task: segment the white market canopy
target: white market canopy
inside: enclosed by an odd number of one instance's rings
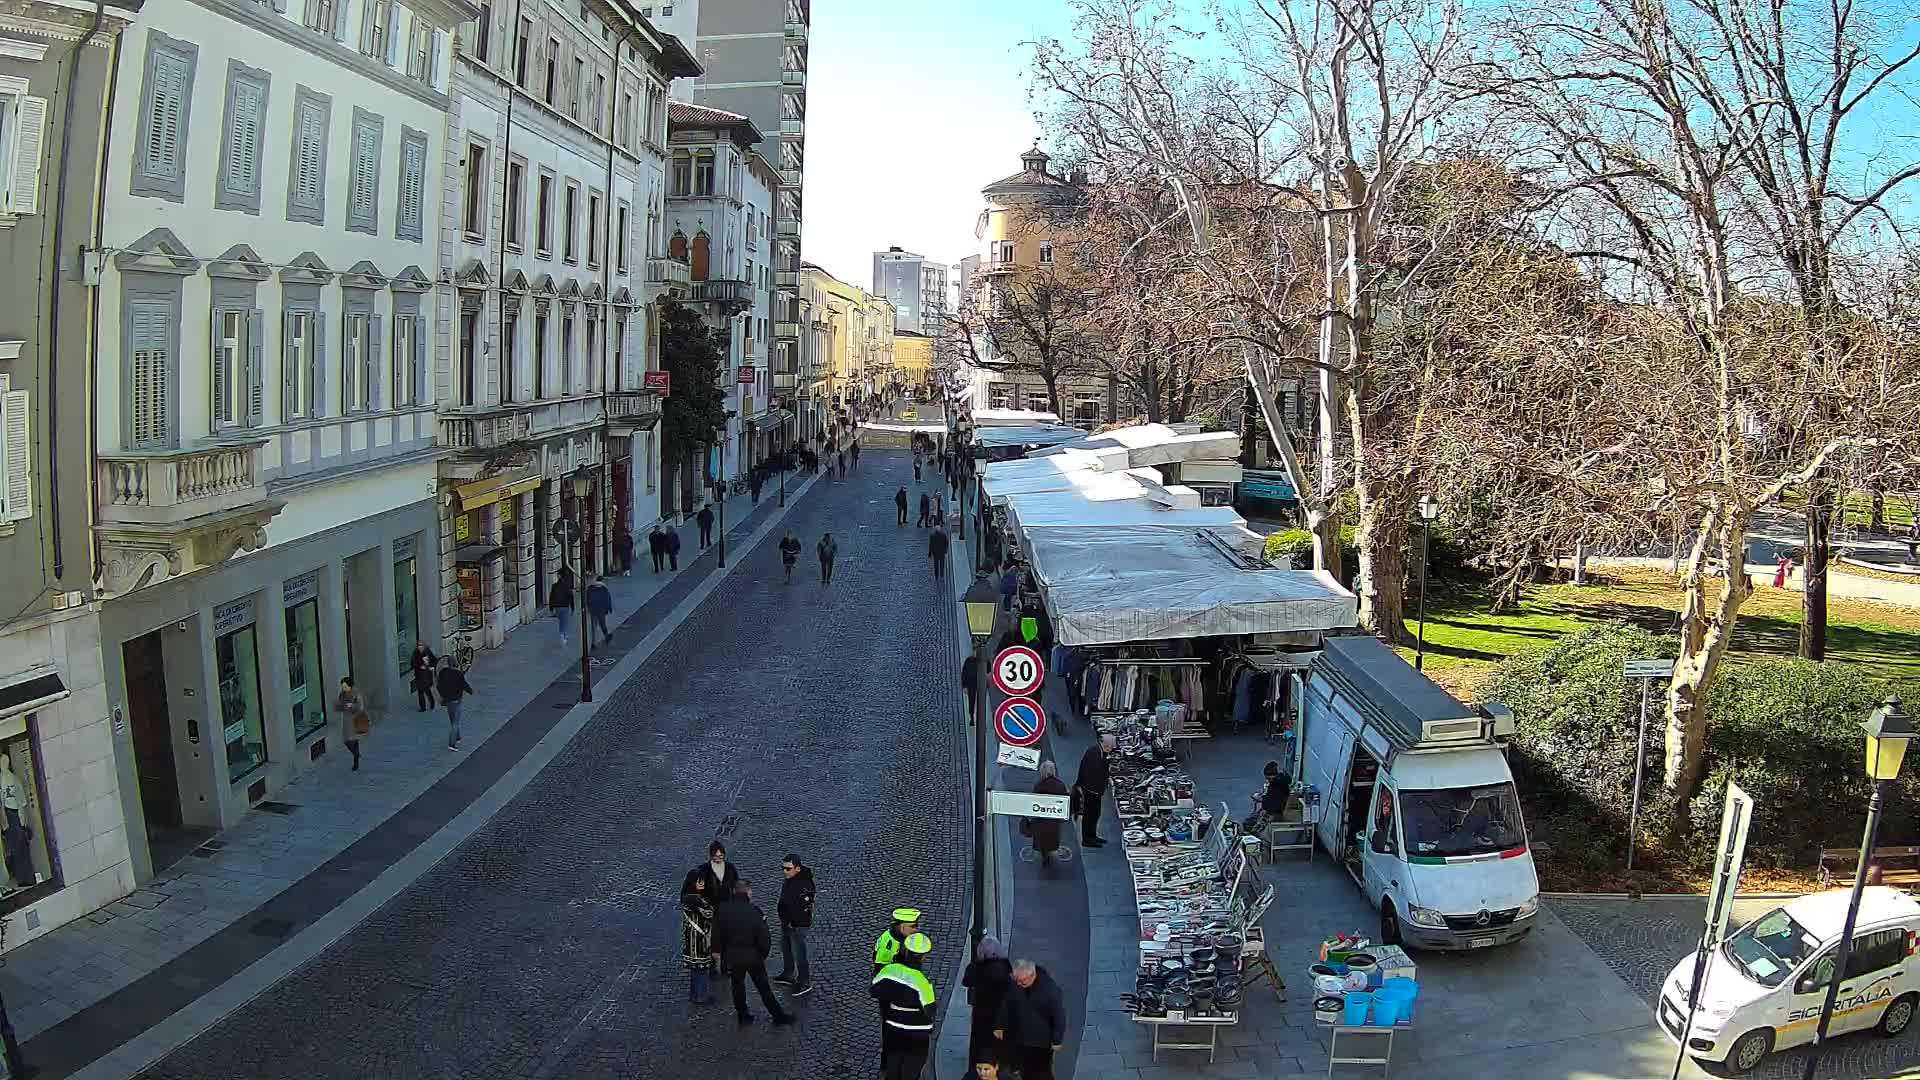
[[[1008,495],[1004,500],[1012,527],[1021,536],[1029,529],[1053,526],[1073,526],[1095,531],[1124,526],[1244,527],[1245,520],[1230,507],[1206,507],[1170,508],[1152,500],[1152,490],[1136,476],[1110,477],[1112,484],[1133,484],[1142,490],[1130,495],[1119,495],[1120,488],[1112,487],[1101,493],[1109,496],[1099,500],[1077,490]],[[1190,490],[1177,487],[1165,491],[1191,494]]]
[[[1057,424],[1061,421],[1058,415],[1048,411],[990,408],[973,409],[972,418],[976,427],[1000,426],[1027,426]]]
[[[1031,451],[1029,457],[1038,457],[1080,451],[1118,448],[1127,451],[1127,464],[1132,467],[1152,466],[1201,461],[1236,461],[1241,450],[1241,437],[1233,432],[1183,432],[1164,424],[1143,424],[1083,437],[1053,446]]]
[[[1080,429],[1054,423],[1027,423],[977,427],[971,433],[972,442],[983,448],[1026,447],[1043,447],[1057,445],[1078,439],[1082,434]]]
[[[1232,541],[1211,539],[1206,531],[1138,525],[1091,528],[1036,528],[1026,532],[1026,551],[1060,643],[1072,645],[1113,644],[1187,637],[1332,630],[1357,625],[1357,598],[1324,572],[1242,568],[1249,563],[1226,552]]]
[[[1162,479],[1156,470],[1140,469],[1111,473],[1089,469],[1069,471],[1004,479],[992,478],[983,481],[983,489],[991,505],[1003,505],[1007,497],[1018,494],[1034,494],[1052,492],[1076,492],[1091,500],[1144,497],[1149,491],[1148,484],[1159,485]]]

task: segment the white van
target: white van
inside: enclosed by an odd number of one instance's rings
[[[1301,777],[1323,795],[1316,830],[1321,845],[1352,874],[1369,901],[1379,910],[1381,943],[1437,950],[1479,949],[1518,941],[1532,932],[1539,888],[1518,797],[1503,747],[1514,731],[1512,713],[1496,704],[1470,710],[1372,636],[1329,637],[1304,677],[1298,704],[1304,744]]]
[[[1697,954],[1690,954],[1676,965],[1662,987],[1656,1011],[1661,1028],[1677,1043],[1685,1032],[1686,1051],[1702,1063],[1722,1064],[1735,1075],[1753,1070],[1770,1052],[1812,1042],[1826,995],[1851,893],[1843,888],[1802,897],[1767,912],[1725,939],[1709,958],[1704,989],[1689,1030],[1684,1022]],[[1852,948],[1828,1029],[1829,1035],[1873,1029],[1885,1036],[1897,1036],[1910,1025],[1920,1000],[1920,962],[1913,957],[1920,934],[1920,903],[1893,887],[1870,887],[1864,890]]]

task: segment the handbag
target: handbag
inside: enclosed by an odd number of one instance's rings
[[[354,732],[359,735],[364,735],[370,732],[371,720],[370,716],[364,709],[355,713],[352,720]]]

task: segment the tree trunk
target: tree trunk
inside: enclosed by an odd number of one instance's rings
[[[1366,629],[1389,644],[1399,645],[1409,639],[1404,624],[1405,585],[1407,569],[1406,523],[1412,509],[1403,492],[1387,490],[1387,486],[1363,477],[1356,481],[1359,507],[1355,535],[1359,564],[1355,587],[1359,597],[1359,622]]]
[[[1804,513],[1803,614],[1798,643],[1800,657],[1815,661],[1824,660],[1826,644],[1828,585],[1827,573],[1831,547],[1832,506],[1833,494],[1823,485],[1809,485]]]
[[[1681,642],[1668,692],[1666,715],[1664,788],[1679,803],[1687,802],[1697,792],[1703,777],[1708,717],[1707,701],[1717,669],[1727,652],[1736,615],[1750,588],[1742,563],[1747,515],[1718,507],[1703,520],[1688,555],[1683,575],[1684,600],[1681,615]],[[1714,583],[1706,567],[1711,553],[1716,553],[1728,569],[1710,603],[1708,594]]]
[[[1869,528],[1877,532],[1885,530],[1885,490],[1877,486],[1871,490],[1871,499]]]

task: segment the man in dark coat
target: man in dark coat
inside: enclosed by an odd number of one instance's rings
[[[1103,798],[1109,783],[1107,754],[1113,750],[1116,744],[1112,735],[1103,735],[1099,741],[1088,749],[1081,759],[1075,785],[1079,794],[1078,804],[1082,815],[1082,847],[1101,847],[1106,843],[1098,834]]]
[[[931,500],[929,494],[923,490],[919,496],[917,527],[925,528],[931,524],[932,518]]]
[[[1009,1060],[1023,1080],[1054,1080],[1053,1055],[1065,1045],[1067,1019],[1062,991],[1045,970],[1038,968],[1030,960],[1018,959],[1012,964],[1012,981],[1001,1004],[995,1033],[1002,1041]]]
[[[933,576],[937,579],[943,578],[948,556],[950,541],[948,534],[943,527],[936,526],[930,535],[928,550],[928,554],[932,567]]]
[[[648,542],[652,563],[653,572],[658,573],[664,568],[666,561],[666,533],[657,522],[648,532]]]
[[[906,488],[902,487],[897,490],[894,499],[897,511],[897,524],[903,526],[907,524],[908,516],[908,497]]]
[[[700,532],[700,544],[703,549],[709,546],[712,541],[712,533],[715,517],[711,505],[702,507],[696,518]]]
[[[732,898],[718,906],[715,923],[715,946],[730,974],[735,1010],[740,1025],[750,1024],[755,1017],[748,1010],[745,987],[750,977],[775,1025],[793,1024],[795,1017],[782,1008],[772,991],[765,968],[765,960],[770,951],[771,939],[763,912],[752,903],[751,881],[740,878]]]
[[[796,854],[788,853],[782,864],[783,881],[777,911],[782,931],[782,973],[773,980],[778,983],[790,984],[792,996],[799,997],[812,991],[807,937],[811,927],[816,890],[813,871],[801,862]]]

